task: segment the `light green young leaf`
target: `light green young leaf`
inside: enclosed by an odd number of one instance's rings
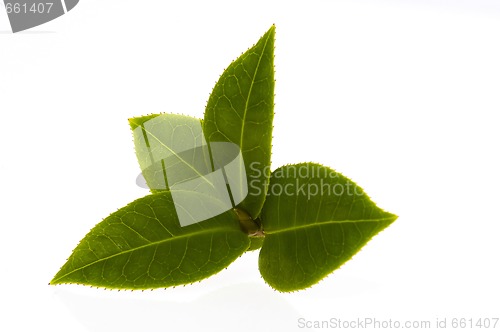
[[[244,210],[254,219],[258,217],[264,202],[269,176],[269,169],[271,157],[272,126],[274,103],[274,42],[275,28],[273,25],[254,46],[229,65],[216,84],[208,101],[204,118],[204,131],[208,142],[230,142],[239,146],[242,152],[248,180],[248,196],[237,206]]]
[[[209,277],[226,267],[250,247],[248,236],[241,231],[236,213],[232,210],[205,221],[184,227],[180,226],[170,191],[165,191],[141,198],[112,214],[92,229],[75,249],[66,263],[52,280],[50,284],[75,283],[117,289],[147,289],[187,284]]]
[[[133,131],[136,153],[145,179],[152,192],[170,191],[175,202],[184,206],[189,206],[189,211],[177,210],[180,222],[184,225],[195,223],[210,218],[233,208],[243,200],[248,192],[248,186],[246,182],[245,167],[240,149],[236,144],[227,142],[207,142],[204,136],[200,119],[172,114],[162,114],[154,117],[148,116],[130,120]]]
[[[181,181],[202,177],[212,170],[208,148],[202,130],[201,120],[188,116],[173,114],[155,114],[129,119],[129,123],[133,133],[136,154],[142,173],[152,193],[169,190],[172,185]]]
[[[262,276],[268,284],[279,291],[288,292],[303,289],[313,285],[351,258],[376,234],[391,224],[398,217],[377,207],[363,191],[360,187],[344,176],[326,167],[316,164],[305,163],[281,167],[272,174],[267,198],[261,214],[261,221],[266,235],[259,257],[259,266]]]

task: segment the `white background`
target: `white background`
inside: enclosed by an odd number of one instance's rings
[[[0,8],[0,239],[1,331],[298,331],[298,319],[315,320],[370,318],[393,321],[446,319],[449,328],[453,318],[500,317],[499,259],[500,245],[499,145],[500,79],[500,5],[498,1],[274,1],[178,1],[82,0],[71,12],[56,20],[23,33],[12,34],[5,11]],[[127,121],[129,117],[158,112],[173,112],[201,117],[211,89],[226,66],[256,41],[274,22],[276,26],[276,95],[273,166],[303,161],[317,161],[334,168],[356,181],[380,206],[400,216],[394,224],[371,241],[357,256],[313,288],[292,294],[275,293],[260,277],[257,266],[258,253],[246,254],[222,273],[194,285],[149,292],[120,292],[70,285],[52,287],[48,283],[80,240],[101,218],[148,192],[134,185],[138,170]]]

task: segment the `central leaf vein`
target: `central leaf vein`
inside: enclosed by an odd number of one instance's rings
[[[305,229],[335,224],[354,223],[354,224],[358,223],[373,222],[391,222],[394,218],[389,217],[387,218],[372,219],[356,220],[332,220],[324,221],[316,223],[301,225],[298,226],[292,225],[292,227],[282,228],[277,230],[265,231],[265,234],[276,234],[294,231],[302,229]]]

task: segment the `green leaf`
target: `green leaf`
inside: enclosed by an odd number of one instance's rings
[[[391,224],[398,217],[377,207],[369,198],[360,187],[342,175],[326,167],[316,164],[305,163],[281,167],[272,173],[267,199],[261,213],[261,221],[266,236],[259,257],[259,266],[262,276],[268,284],[279,291],[288,292],[303,289],[313,285],[351,258],[376,234]]]
[[[248,196],[237,206],[246,211],[254,220],[258,217],[263,205],[269,178],[271,154],[272,126],[274,103],[274,41],[275,29],[273,25],[260,39],[256,44],[232,63],[224,72],[215,86],[208,101],[204,118],[204,131],[208,142],[230,142],[239,146],[242,152],[248,183]]]
[[[112,214],[92,229],[78,245],[66,263],[52,280],[50,284],[75,283],[117,289],[147,289],[187,284],[209,277],[226,267],[250,247],[248,236],[241,231],[236,213],[231,210],[210,219],[185,227],[180,226],[171,193],[165,191],[141,198]]]
[[[202,130],[201,120],[188,116],[173,114],[155,114],[129,119],[129,123],[133,133],[136,155],[143,175],[152,193],[169,190],[172,185],[181,181],[202,177],[212,171],[208,148]]]

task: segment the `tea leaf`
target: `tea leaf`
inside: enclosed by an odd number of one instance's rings
[[[274,42],[275,28],[273,25],[260,39],[257,44],[243,54],[226,69],[215,86],[207,103],[204,119],[204,131],[208,142],[230,142],[238,145],[242,152],[248,183],[248,196],[237,206],[244,210],[255,220],[258,216],[264,202],[269,176],[269,169],[271,157],[272,124],[274,113]]]
[[[176,183],[189,179],[201,177],[212,171],[210,158],[207,145],[202,130],[201,120],[188,116],[173,114],[154,114],[130,119],[129,123],[133,133],[136,154],[143,176],[152,193],[168,190]]]
[[[232,210],[205,221],[184,227],[180,226],[175,207],[170,192],[166,191],[141,198],[112,214],[92,229],[75,249],[66,263],[52,280],[50,284],[75,283],[117,289],[147,289],[187,284],[209,277],[226,267],[250,247],[248,236],[241,231],[236,213]]]
[[[344,176],[326,167],[316,164],[304,163],[282,167],[273,172],[270,182],[268,196],[262,211],[261,220],[266,235],[259,257],[259,266],[262,276],[268,284],[279,291],[288,292],[303,289],[313,285],[351,258],[376,234],[391,224],[398,217],[377,207],[369,198],[360,187]]]

